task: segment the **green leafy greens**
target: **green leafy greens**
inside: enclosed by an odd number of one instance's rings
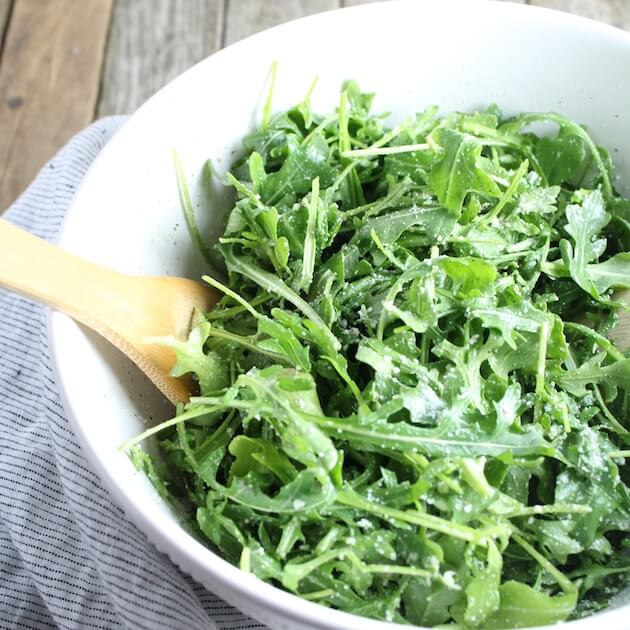
[[[372,97],[347,81],[336,112],[324,118],[311,111],[309,97],[289,111],[273,116],[268,98],[263,126],[244,138],[245,151],[227,177],[237,197],[217,248],[225,263],[230,289],[208,278],[225,296],[211,312],[203,315],[187,341],[163,340],[177,352],[176,374],[193,373],[200,391],[173,419],[134,439],[131,455],[164,495],[186,513],[191,529],[227,560],[267,581],[313,601],[359,615],[414,625],[458,624],[462,628],[511,628],[558,622],[602,609],[627,582],[630,560],[629,422],[630,360],[608,338],[620,308],[612,291],[630,285],[630,254],[622,249],[627,203],[612,188],[611,161],[580,126],[556,114],[527,114],[506,120],[496,106],[474,114],[453,113],[440,118],[432,107],[389,130],[383,116],[370,114]],[[160,457],[147,456],[136,444],[153,433],[159,435]],[[535,122],[555,125],[557,132],[540,137],[528,130]],[[178,164],[182,197],[191,206]]]

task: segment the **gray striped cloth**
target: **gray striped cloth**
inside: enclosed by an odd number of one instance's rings
[[[6,291],[0,291],[0,628],[135,628],[210,629],[263,628],[180,572],[165,556],[159,553],[111,499],[84,458],[62,409],[52,373],[46,330],[46,308]],[[76,137],[42,169],[36,180],[3,217],[49,241],[55,240],[75,190],[93,159],[123,122],[123,118],[110,118],[97,122]]]

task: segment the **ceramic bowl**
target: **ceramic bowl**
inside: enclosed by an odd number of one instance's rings
[[[391,112],[392,123],[433,103],[444,111],[476,109],[495,102],[507,113],[555,110],[587,125],[597,141],[612,148],[623,191],[630,181],[630,81],[624,78],[630,63],[630,34],[578,17],[518,4],[467,1],[461,2],[384,2],[320,14],[268,30],[229,47],[199,63],[162,89],[135,113],[98,156],[78,191],[59,241],[63,248],[121,271],[140,274],[169,274],[198,278],[206,270],[188,236],[179,205],[171,152],[176,147],[185,165],[204,232],[215,236],[229,199],[219,183],[208,199],[198,186],[202,163],[210,157],[218,173],[226,171],[243,135],[257,123],[266,79],[273,59],[280,63],[273,108],[282,109],[300,101],[316,75],[320,79],[312,101],[316,109],[325,113],[337,105],[341,81],[356,78],[364,90],[376,92],[374,110]],[[59,385],[70,420],[89,461],[118,504],[159,549],[209,589],[273,629],[372,630],[394,627],[325,608],[281,591],[233,567],[189,535],[147,481],[117,449],[126,440],[171,411],[162,398],[128,361],[103,341],[63,315],[51,313],[50,335]],[[630,627],[630,606],[621,605],[588,619],[565,624],[571,630],[593,629],[626,630]]]

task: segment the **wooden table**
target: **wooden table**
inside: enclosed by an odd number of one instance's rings
[[[131,112],[168,81],[188,67],[220,48],[267,27],[312,13],[362,3],[371,0],[0,0],[0,213],[21,193],[47,159],[75,133],[97,117]],[[630,29],[630,0],[517,0],[574,12]]]

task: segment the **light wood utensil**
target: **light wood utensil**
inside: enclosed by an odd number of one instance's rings
[[[191,327],[194,308],[206,311],[218,300],[218,294],[212,288],[184,278],[168,277],[132,276],[103,267],[62,250],[0,218],[0,285],[48,305],[96,331],[131,359],[173,404],[189,400],[192,382],[188,379],[171,377],[169,373],[175,362],[175,355],[172,349],[160,345],[143,343],[147,337],[171,335],[181,339],[186,339]]]

